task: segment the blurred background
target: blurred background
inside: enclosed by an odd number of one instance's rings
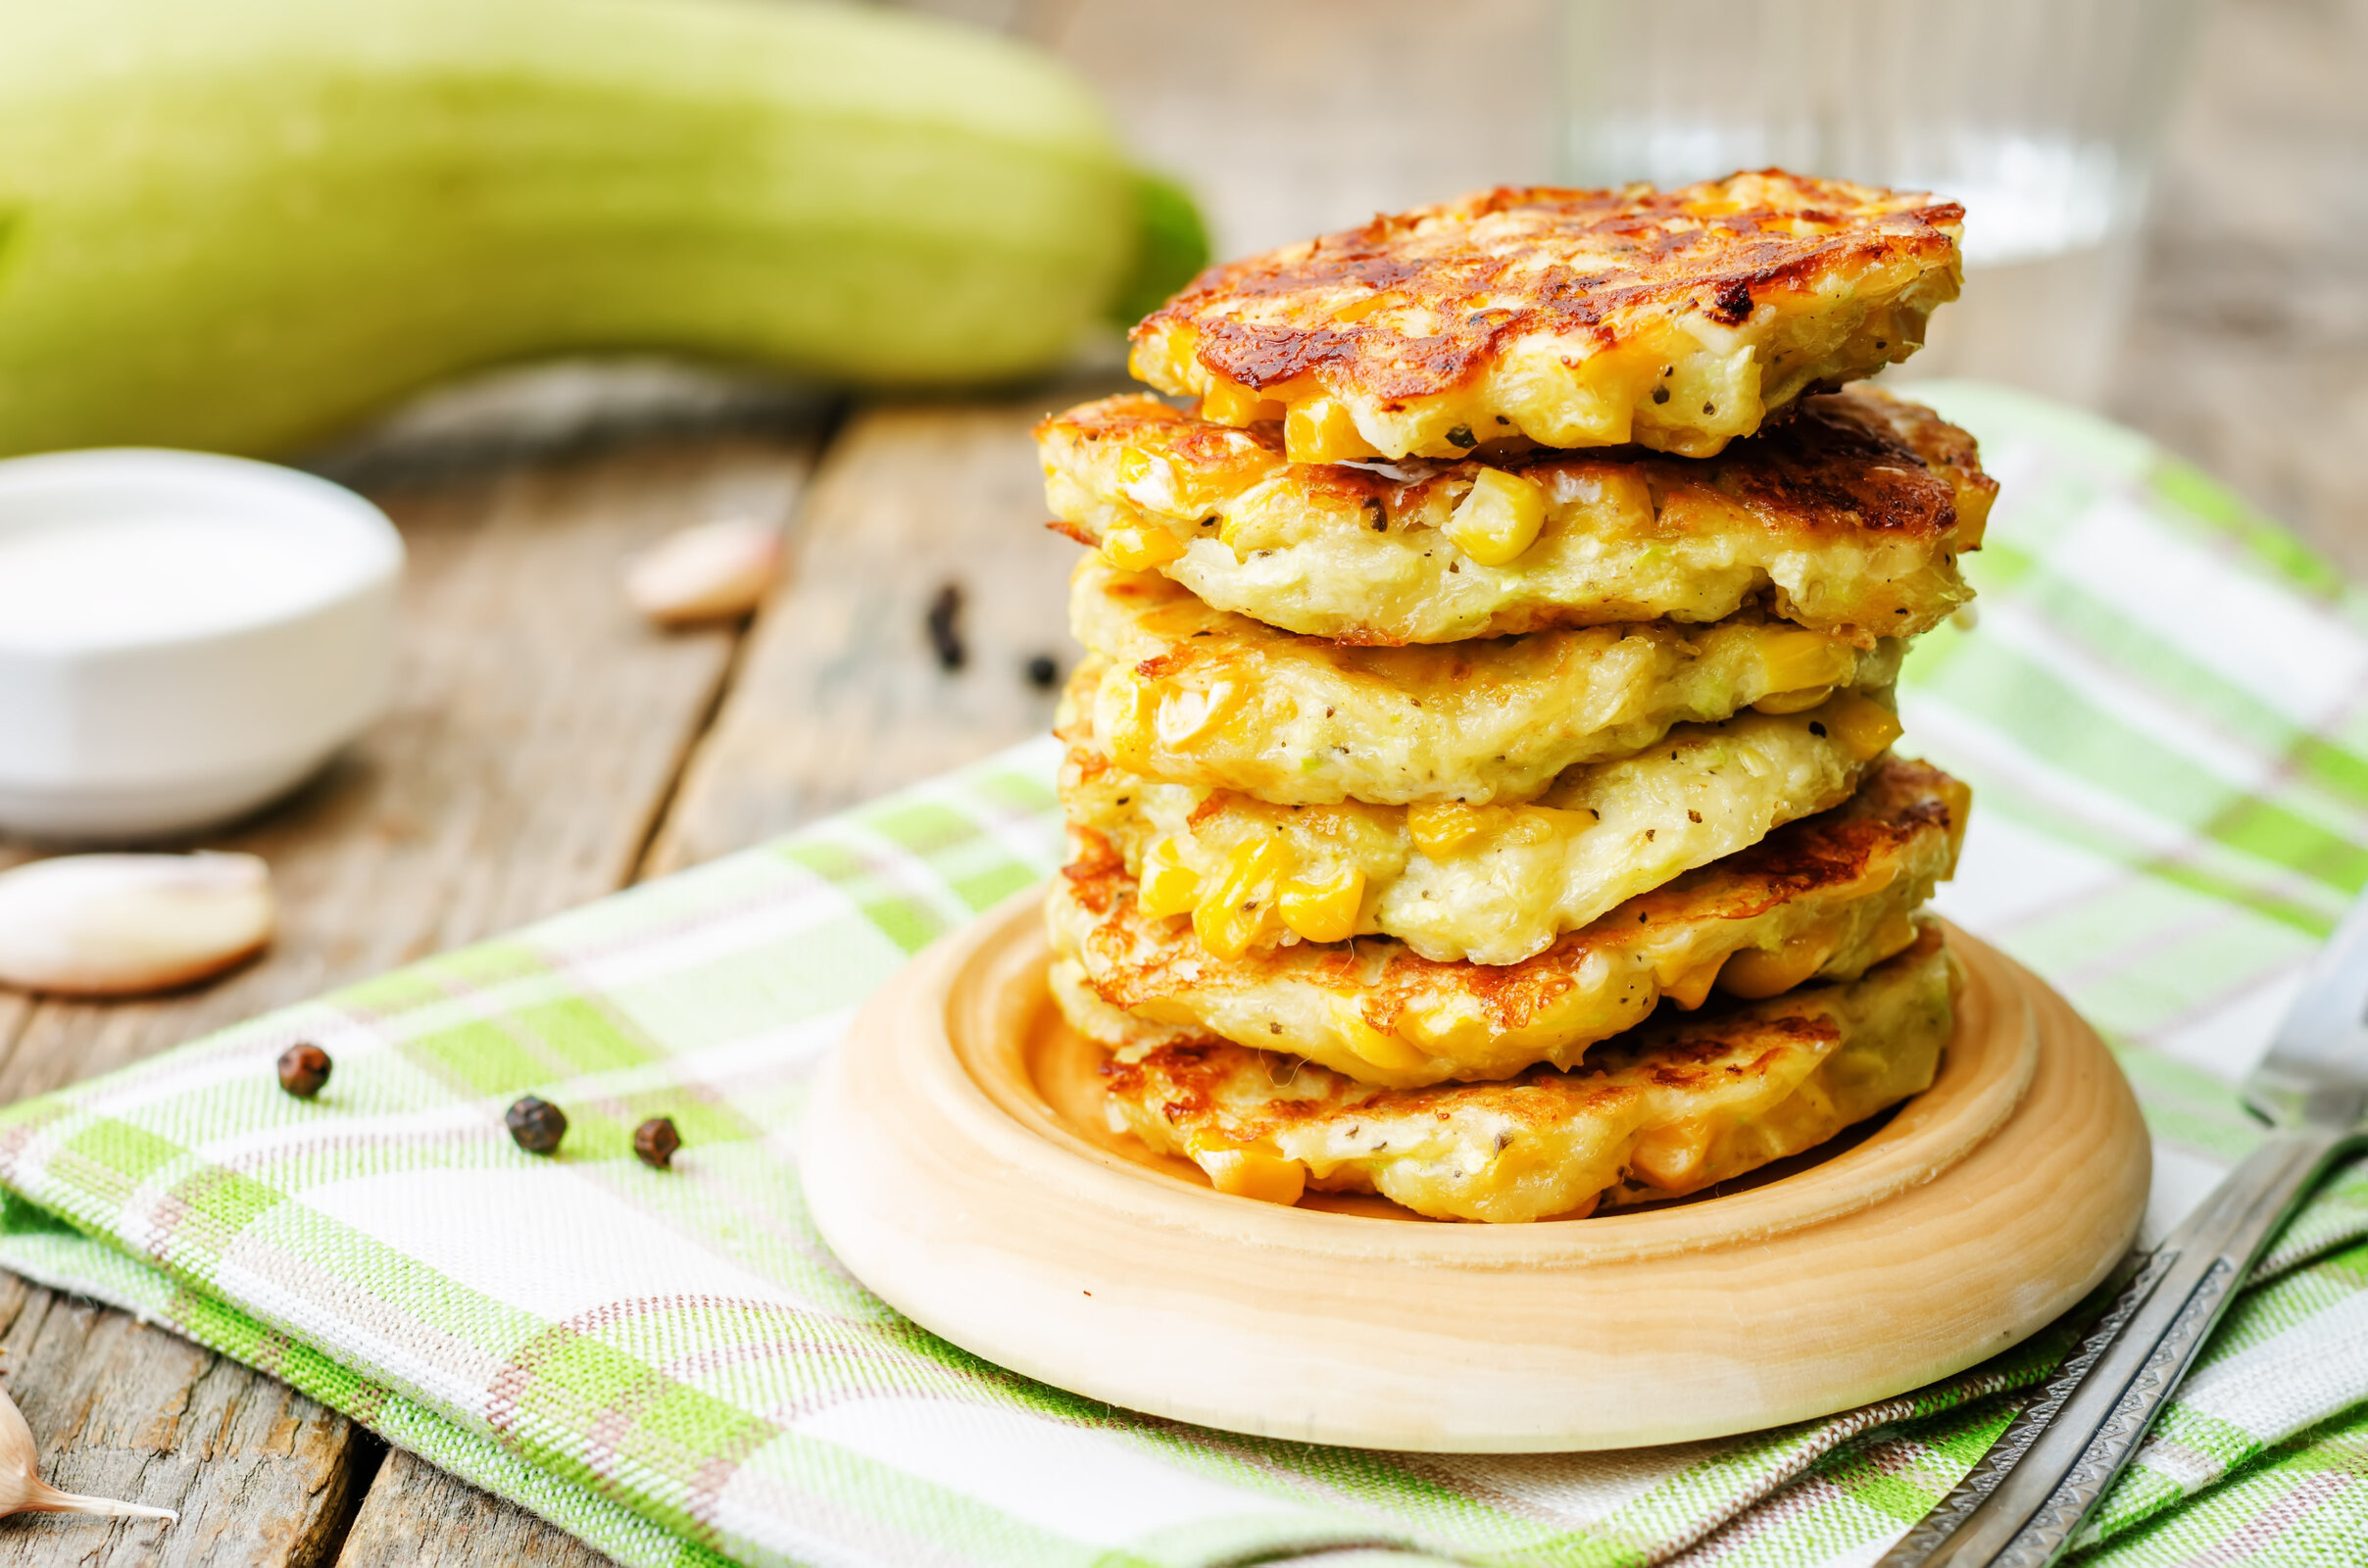
[[[1901,376],[1960,375],[2006,381],[2129,421],[2223,479],[2357,575],[2368,571],[2368,494],[2338,477],[2344,455],[2368,440],[2368,0],[885,0],[1040,44],[1095,85],[1142,164],[1175,175],[1203,207],[1216,257],[1236,256],[1495,183],[1681,181],[1767,164],[1939,192],[1967,204],[1967,290]],[[432,397],[378,430],[402,451],[498,428],[534,434],[664,410],[742,405],[763,392],[649,365]],[[365,439],[331,454],[331,463],[383,450]],[[1115,365],[1114,338],[1085,359]]]
[[[918,8],[1037,38],[1098,84],[1144,159],[1178,174],[1206,204],[1218,255],[1238,254],[1495,182],[1697,178],[1768,162],[1844,177],[1934,185],[1968,205],[1964,299],[1935,317],[1932,346],[1909,369],[2011,380],[2125,418],[2220,476],[2359,574],[2368,571],[2368,492],[2340,474],[2368,432],[2368,18],[2365,0],[911,0]]]

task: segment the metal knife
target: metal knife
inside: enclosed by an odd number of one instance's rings
[[[1876,1568],[2043,1568],[2061,1557],[2174,1393],[2254,1263],[2330,1167],[2368,1145],[2368,899],[2354,905],[2311,967],[2267,1054],[2243,1085],[2245,1103],[2272,1129],[2262,1144],[2163,1241],[2059,1371],[1960,1486],[1881,1559]]]

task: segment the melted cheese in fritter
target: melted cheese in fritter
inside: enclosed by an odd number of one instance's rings
[[[1633,896],[1760,840],[1771,828],[1840,804],[1900,731],[1884,694],[1842,693],[1796,714],[1748,713],[1717,724],[1675,726],[1647,753],[1564,770],[1535,802],[1516,806],[1460,804],[1280,806],[1240,793],[1155,782],[1115,766],[1090,734],[1073,724],[1060,787],[1069,824],[1117,845],[1152,913],[1190,913],[1201,945],[1221,957],[1290,940],[1332,941],[1372,934],[1395,936],[1428,958],[1507,965],[1529,956]]]
[[[1137,395],[1087,404],[1037,426],[1050,505],[1062,527],[1123,569],[1161,571],[1212,606],[1291,631],[1363,644],[1437,643],[1576,625],[1669,619],[1704,624],[1761,603],[1773,616],[1872,646],[1876,639],[1927,631],[1969,598],[1955,556],[1979,545],[1996,483],[1982,472],[1973,439],[1922,407],[1864,388],[1803,402],[1797,416],[1710,462],[1688,462],[1636,453],[1585,456],[1541,454],[1485,465],[1310,466],[1288,464],[1276,426],[1228,429]]]
[[[1803,392],[1870,374],[1920,346],[1926,317],[1959,290],[1958,207],[1930,197],[1765,172],[1671,190],[1498,189],[1209,270],[1134,330],[1133,372],[1164,392],[1201,398],[1207,416],[1228,424],[1282,420],[1295,462],[1462,456],[1476,447],[1517,440],[1559,449],[1634,443],[1690,457],[1712,456]]]
[[[1048,899],[1057,996],[1075,1026],[1096,1040],[1127,1052],[1216,1036],[1307,1058],[1358,1080],[1398,1087],[1508,1076],[1541,1062],[1569,1067],[1596,1042],[1636,1025],[1665,999],[1684,1008],[1700,1005],[1714,985],[1732,995],[1763,999],[1809,980],[1852,978],[1911,940],[1910,916],[1952,870],[1969,802],[1963,785],[1924,763],[1888,760],[1843,808],[1780,828],[1756,845],[1638,896],[1519,964],[1498,967],[1425,959],[1401,943],[1379,939],[1269,948],[1220,959],[1203,948],[1184,919],[1147,914],[1121,858],[1106,841],[1090,838]]]
[[[1677,723],[1722,720],[1749,707],[1797,710],[1819,703],[1834,689],[1887,688],[1896,677],[1903,642],[1891,638],[1864,652],[1844,639],[1748,613],[1702,628],[1656,622],[1568,629],[1437,647],[1361,648],[1280,632],[1244,616],[1211,610],[1166,577],[1118,571],[1088,554],[1076,573],[1071,600],[1074,634],[1096,654],[1074,675],[1068,702],[1090,713],[1093,732],[1122,769],[1159,781],[1240,791],[1279,805],[1331,805],[1352,799],[1386,805],[1432,799],[1513,805],[1540,796],[1564,769],[1640,752]]]
[[[1809,1148],[1930,1085],[1954,1022],[1951,964],[1934,927],[1905,952],[1851,982],[1803,988],[1768,1001],[1659,1019],[1598,1048],[1580,1070],[1537,1069],[1505,1082],[1379,1089],[1298,1059],[1226,1043],[1165,1046],[1104,1067],[1110,1123],[1159,1151],[1192,1157],[1222,1192],[1289,1203],[1305,1191],[1374,1192],[1432,1218],[1515,1222],[1585,1213],[1597,1205],[1687,1195]]]

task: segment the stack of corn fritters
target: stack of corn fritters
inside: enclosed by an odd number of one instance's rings
[[[1138,394],[1073,408],[1037,428],[1056,524],[1094,549],[1074,575],[1073,626],[1090,653],[1064,695],[1062,795],[1075,857],[1050,898],[1055,991],[1069,1021],[1105,1046],[1111,1125],[1195,1161],[1221,1191],[1290,1203],[1307,1190],[1376,1192],[1427,1216],[1524,1221],[1689,1193],[1806,1149],[1929,1084],[1951,1025],[1952,966],[1919,908],[1953,865],[1968,800],[1955,780],[1889,753],[1899,732],[1890,690],[1905,644],[1968,601],[1956,555],[1976,547],[1993,491],[1970,438],[1919,406],[1847,384],[1909,354],[1959,279],[1953,204],[1772,172],[1670,191],[1501,190],[1212,270],[1135,329],[1134,371],[1194,410]]]

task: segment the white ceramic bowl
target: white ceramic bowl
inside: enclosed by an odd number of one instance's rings
[[[295,787],[378,715],[391,695],[396,646],[396,597],[404,554],[399,536],[380,511],[339,485],[271,465],[196,453],[131,449],[82,451],[0,461],[0,828],[37,837],[118,841],[176,835],[237,816]]]

